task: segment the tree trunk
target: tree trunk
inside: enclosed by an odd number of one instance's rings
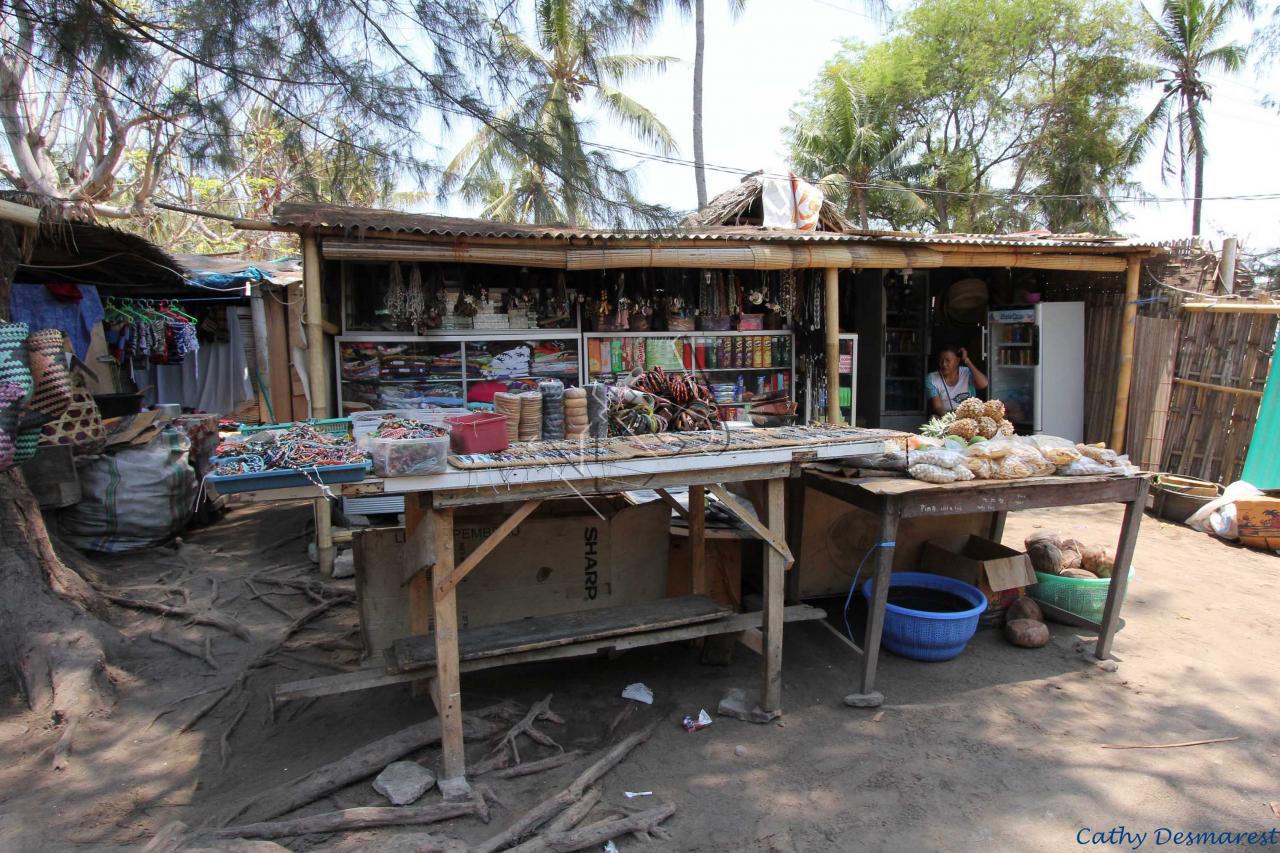
[[[854,188],[857,204],[860,226],[863,231],[869,231],[869,215],[867,198],[865,189],[861,186]]]
[[[1205,157],[1202,145],[1196,141],[1194,155],[1194,181],[1192,217],[1192,237],[1200,235],[1201,223],[1202,203],[1204,192],[1204,173]],[[1191,138],[1198,141],[1201,137],[1201,131],[1198,121],[1192,112],[1191,123]]]
[[[705,0],[695,0],[695,52],[693,94],[693,146],[698,209],[702,210],[707,206],[708,198],[706,185],[703,137],[703,89],[705,42]]]
[[[0,661],[12,671],[31,709],[51,711],[52,720],[64,729],[54,753],[54,769],[62,767],[71,748],[71,738],[80,717],[110,702],[111,690],[105,674],[106,662],[104,643],[116,638],[112,629],[90,612],[101,605],[101,599],[85,578],[62,562],[54,551],[39,506],[19,469],[0,472]],[[8,319],[12,280],[21,256],[21,231],[11,223],[0,221],[0,319]]]

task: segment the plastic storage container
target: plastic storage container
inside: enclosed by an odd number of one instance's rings
[[[1101,622],[1110,586],[1110,578],[1085,579],[1063,577],[1036,571],[1037,583],[1026,588],[1030,598],[1050,604],[1094,622]],[[1128,576],[1130,583],[1135,579],[1135,572],[1131,566]]]
[[[370,435],[363,440],[372,460],[373,470],[376,476],[387,477],[415,476],[444,472],[447,468],[447,456],[450,444],[449,435],[427,438],[380,438]]]
[[[956,612],[937,612],[918,610],[887,603],[881,643],[888,650],[903,657],[921,661],[943,661],[958,657],[976,632],[979,618],[988,606],[987,597],[976,586],[950,578],[929,573],[899,572],[891,575],[890,586],[903,586],[939,590],[956,596],[972,605],[968,610]],[[863,586],[863,597],[871,601],[873,579],[868,579]]]
[[[446,418],[446,423],[451,429],[450,443],[454,453],[463,454],[473,454],[499,452],[508,448],[507,419],[505,415],[486,413],[477,413],[458,417]]]

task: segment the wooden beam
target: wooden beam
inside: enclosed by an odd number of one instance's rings
[[[437,706],[442,728],[442,747],[444,778],[450,779],[465,777],[465,767],[459,661],[459,637],[455,589],[448,588],[433,596],[437,692],[433,694]],[[434,589],[440,590],[454,569],[453,509],[447,508],[429,510],[427,517],[436,535],[436,559],[432,568],[431,581]]]
[[[40,209],[8,201],[0,200],[0,220],[5,220],[29,227],[38,227],[41,219]]]
[[[772,523],[768,526],[761,522],[752,510],[744,505],[736,496],[721,485],[711,485],[710,490],[721,502],[729,512],[745,524],[776,553],[783,559],[783,570],[789,570],[794,563],[794,558],[783,536],[776,535],[771,528]]]
[[[328,379],[325,369],[323,353],[325,337],[322,327],[323,314],[320,257],[316,236],[310,234],[303,236],[303,272],[305,323],[307,347],[307,366],[310,395],[311,418],[323,419],[328,417]],[[331,533],[331,519],[327,497],[316,500],[314,507],[317,553],[320,572],[323,576],[332,576],[335,553]]]
[[[543,503],[543,499],[534,499],[525,502],[500,525],[468,556],[441,580],[437,581],[433,592],[436,597],[451,593],[462,580],[487,556],[503,541],[533,512]]]
[[[1124,449],[1124,438],[1127,421],[1129,399],[1131,388],[1136,329],[1137,307],[1141,265],[1141,258],[1131,255],[1127,261],[1125,293],[1124,297],[1118,370],[1110,447],[1118,453]]]
[[[688,509],[677,501],[666,489],[659,488],[654,490],[662,500],[679,516],[687,521],[690,516]]]
[[[962,250],[948,250],[945,245],[933,245],[934,249],[941,250],[943,257],[941,267],[997,267],[1104,272],[1118,272],[1126,270],[1126,258],[1117,256],[1028,253],[1013,251],[987,251],[973,250],[968,247]]]
[[[764,645],[764,636],[762,632],[759,628],[752,628],[742,631],[738,636],[738,641],[749,649],[762,656],[765,654]]]
[[[1221,302],[1189,302],[1183,303],[1178,307],[1182,310],[1192,312],[1254,314],[1280,314],[1280,303],[1252,303],[1228,301]]]
[[[839,270],[834,268],[825,269],[824,320],[827,399],[826,420],[833,425],[841,423],[839,399]]]
[[[785,566],[783,557],[776,549],[766,550],[763,577],[762,653],[763,659],[760,707],[767,713],[781,712],[783,626],[785,619]],[[783,539],[786,530],[784,509],[785,479],[772,479],[767,482],[766,515],[765,521],[774,538]]]
[[[434,564],[436,559],[435,540],[435,532],[429,524],[424,523],[425,514],[429,511],[432,505],[430,494],[414,492],[404,495],[405,509],[405,546],[402,553],[401,580],[403,586],[421,575]],[[452,541],[452,529],[446,532]]]
[[[692,593],[696,595],[706,595],[708,591],[708,581],[706,571],[705,530],[705,487],[701,485],[690,485],[688,489],[688,511],[690,562]]]
[[[1209,383],[1178,377],[1174,377],[1172,381],[1176,384],[1213,391],[1251,397],[1258,399],[1262,399],[1264,391],[1237,388]]]

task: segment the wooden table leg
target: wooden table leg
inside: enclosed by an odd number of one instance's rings
[[[1117,629],[1128,581],[1128,576],[1146,503],[1150,483],[1142,477],[1137,496],[1132,501],[1127,503],[1115,556],[1112,576],[1094,654],[1097,659],[1104,660],[1110,656],[1112,642]]]
[[[691,589],[693,595],[707,595],[709,590],[706,568],[705,523],[705,486],[697,485],[688,488],[688,519]]]
[[[785,559],[775,548],[765,547],[764,552],[765,557],[764,578],[764,609],[762,621],[763,636],[763,681],[760,706],[766,713],[781,712],[782,651],[785,599]],[[785,479],[770,479],[767,484],[767,516],[765,520],[770,530],[776,537],[785,539]]]
[[[874,690],[875,679],[893,563],[900,510],[897,502],[890,499],[885,504],[880,514],[880,520],[872,580],[872,593],[868,608],[859,678],[859,692],[845,697],[845,704],[857,707],[874,707],[883,703],[883,696]]]
[[[438,709],[441,722],[444,775],[445,779],[462,779],[465,775],[465,756],[464,752],[456,598],[456,589],[443,583],[454,570],[453,508],[430,509],[428,517],[435,531],[436,558],[431,570],[435,644],[436,648],[436,690]]]
[[[1007,513],[1003,511],[993,512],[987,539],[998,544],[1001,543],[1005,526]]]

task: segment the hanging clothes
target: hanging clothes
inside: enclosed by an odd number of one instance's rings
[[[184,409],[224,415],[231,413],[240,403],[254,397],[243,338],[235,307],[208,309],[222,313],[222,327],[226,332],[225,342],[206,342],[180,362],[150,362],[137,368],[134,379],[140,389],[149,387],[145,399],[146,404],[179,403]]]

